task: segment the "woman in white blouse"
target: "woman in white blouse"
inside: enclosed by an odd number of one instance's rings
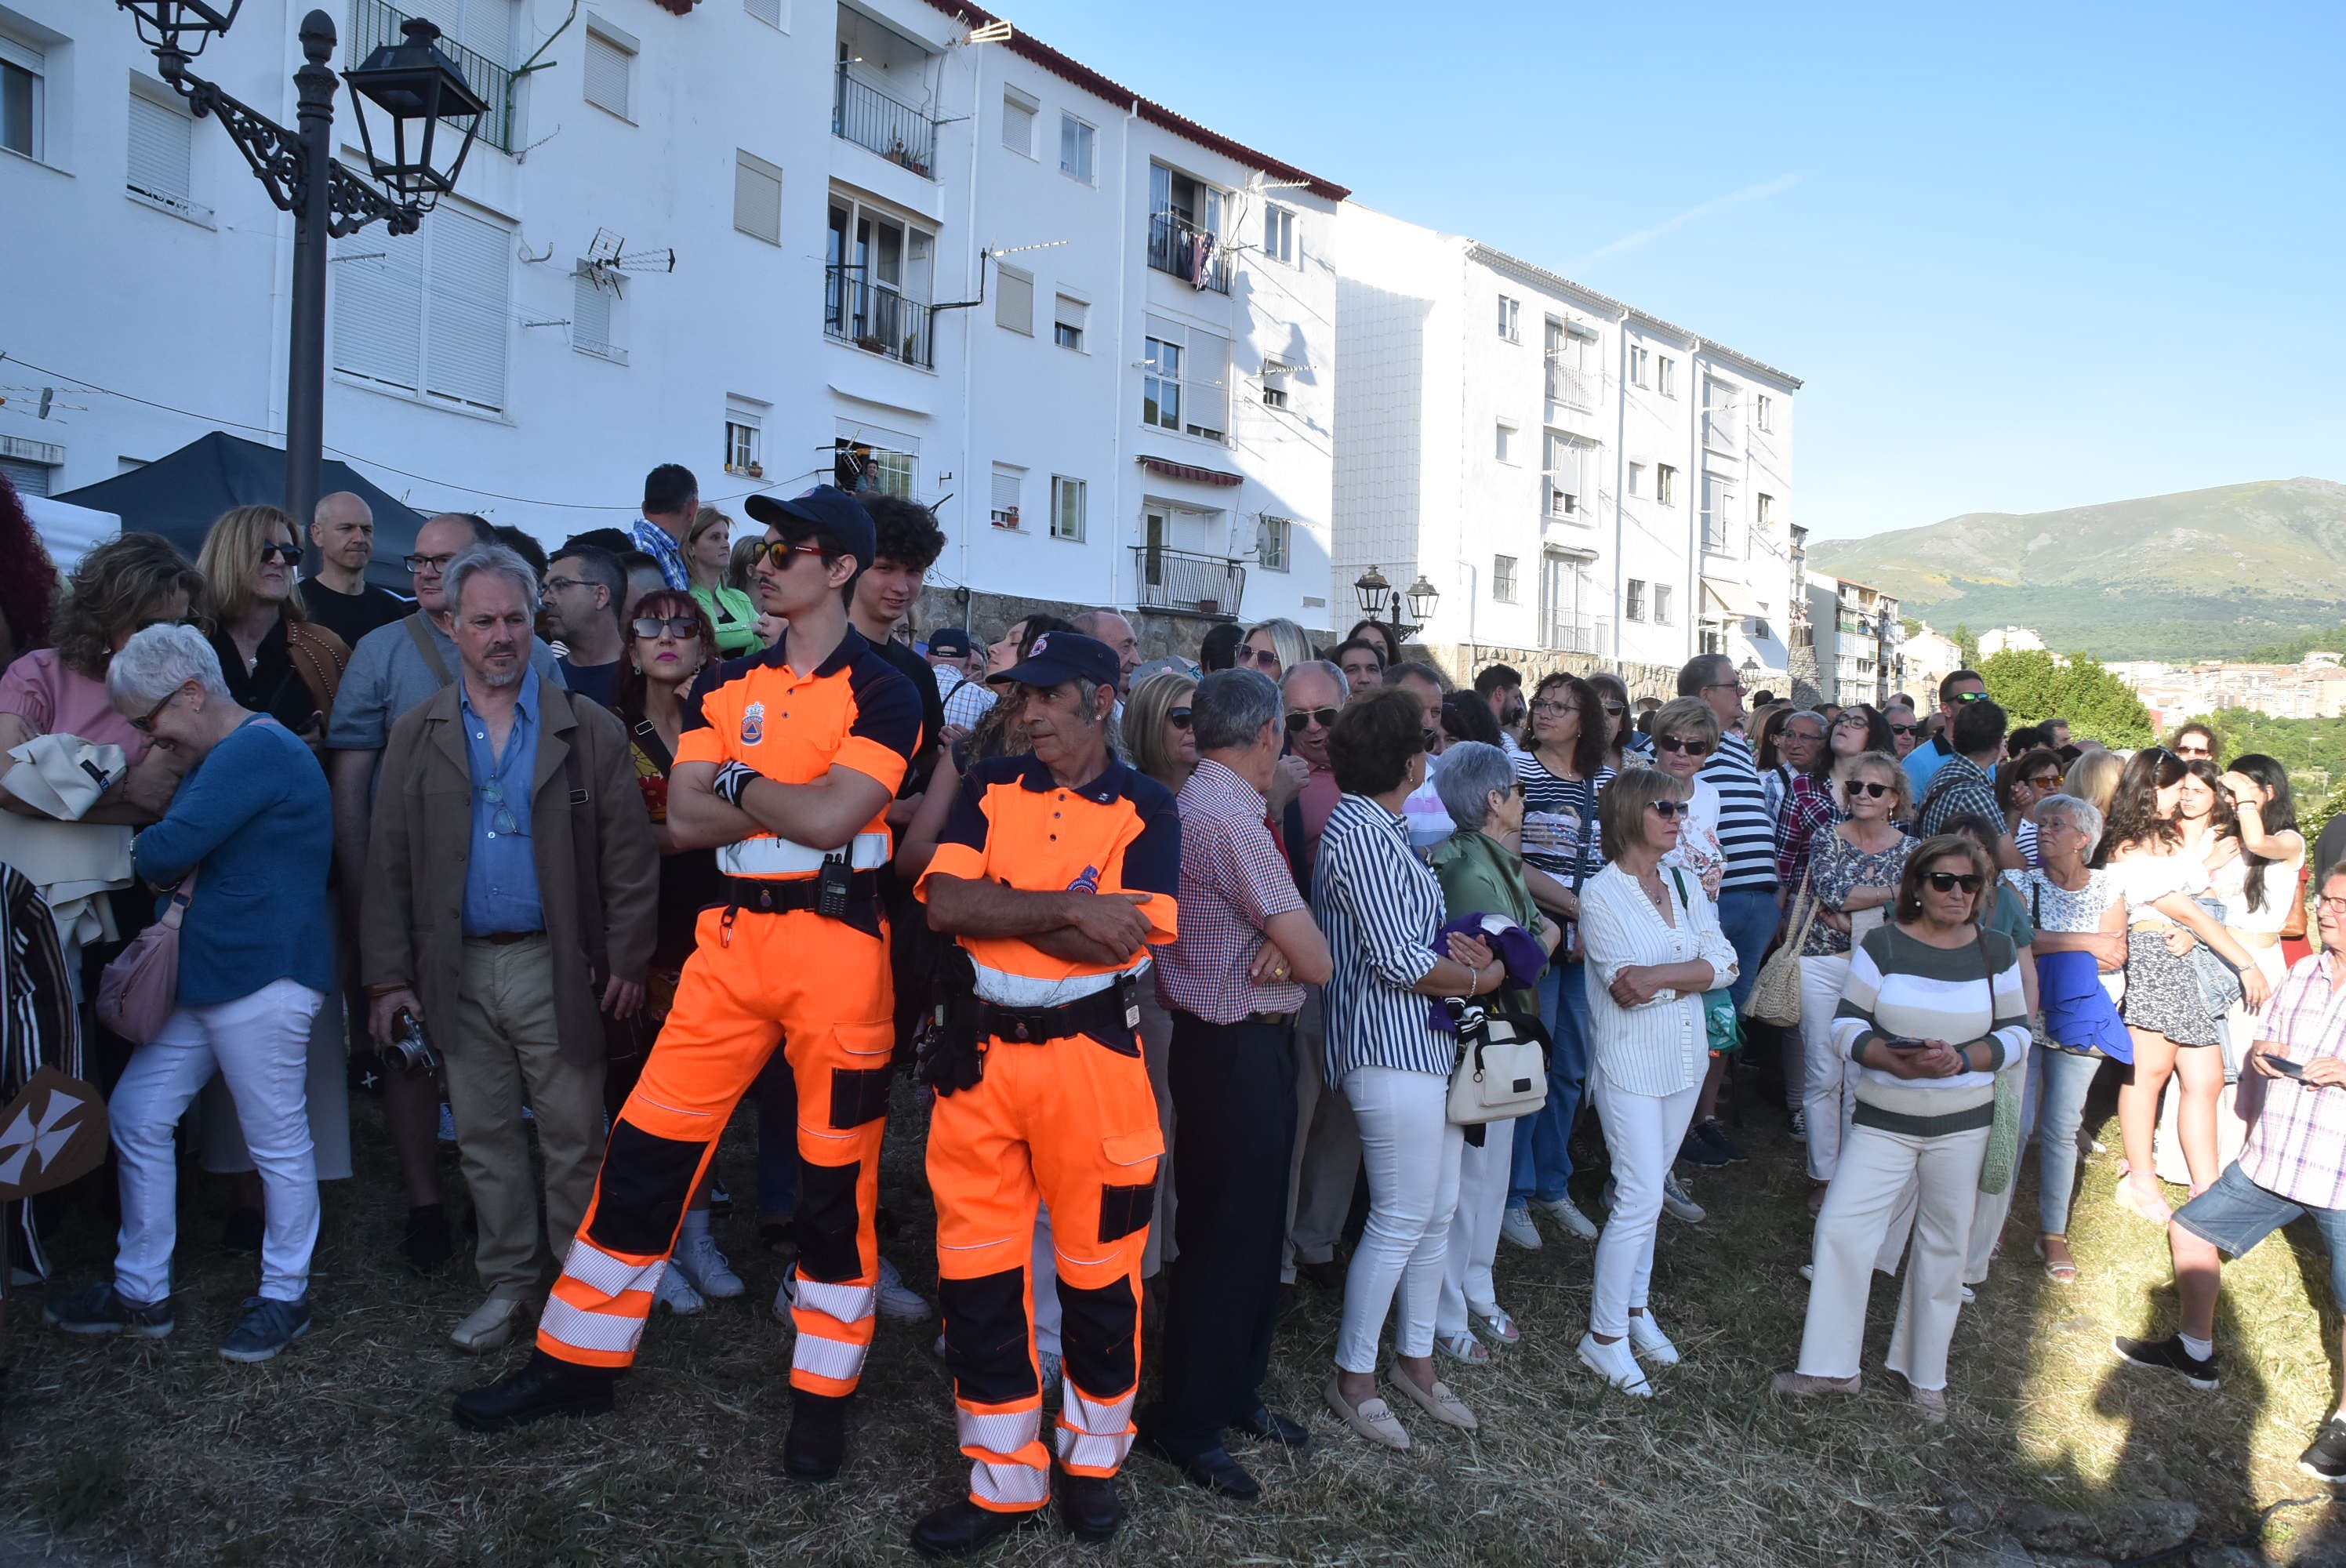
[[[1582,889],[1582,916],[1592,1039],[1590,1088],[1610,1155],[1617,1196],[1596,1247],[1590,1330],[1578,1346],[1579,1359],[1617,1389],[1642,1397],[1653,1393],[1637,1358],[1657,1366],[1675,1365],[1679,1355],[1647,1308],[1647,1289],[1665,1180],[1688,1125],[1708,1063],[1703,993],[1734,982],[1738,961],[1695,877],[1664,861],[1678,845],[1689,793],[1687,781],[1667,771],[1633,769],[1617,777],[1599,801],[1602,844],[1608,864]]]

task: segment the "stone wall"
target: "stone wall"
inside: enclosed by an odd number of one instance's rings
[[[915,631],[922,636],[938,626],[966,625],[981,644],[997,637],[1013,623],[1039,612],[1069,620],[1090,606],[984,591],[973,591],[965,617],[951,588],[930,586],[923,589],[912,613]],[[1205,634],[1219,621],[1193,616],[1179,616],[1143,610],[1125,610],[1140,641],[1144,660],[1176,655],[1195,661]],[[1306,634],[1315,646],[1332,646],[1336,635],[1323,629],[1306,627]]]

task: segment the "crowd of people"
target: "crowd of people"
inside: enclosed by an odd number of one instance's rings
[[[1112,1535],[1133,1444],[1226,1498],[1256,1497],[1247,1443],[1307,1449],[1311,1430],[1263,1399],[1282,1303],[1300,1287],[1341,1298],[1323,1401],[1359,1441],[1397,1450],[1477,1422],[1472,1378],[1521,1341],[1503,1249],[1593,1243],[1584,1367],[1630,1398],[1682,1361],[1650,1291],[1656,1255],[1706,1221],[1697,1185],[1749,1158],[1719,1108],[1764,1084],[1803,1148],[1814,1225],[1804,1333],[1773,1390],[1790,1400],[1856,1393],[1874,1273],[1902,1278],[1888,1358],[1923,1421],[1946,1420],[1955,1329],[2001,1245],[2018,1166],[2035,1151],[2035,1265],[2066,1286],[2086,1102],[2106,1068],[2116,1081],[2123,1207],[2170,1232],[2183,1312],[2172,1337],[2114,1343],[2126,1360],[2213,1388],[2218,1261],[2310,1212],[2346,1263],[2345,968],[2346,871],[2310,857],[2280,764],[2218,751],[2204,726],[2122,756],[2050,721],[2015,730],[1974,671],[1948,676],[1930,705],[1780,701],[1705,654],[1654,694],[1607,673],[1445,672],[1371,621],[1324,649],[1292,622],[1216,626],[1196,657],[1153,657],[1115,608],[1025,616],[993,639],[910,622],[945,537],[925,507],[868,492],[749,497],[740,528],[674,463],[648,474],[640,520],[541,548],[469,514],[431,517],[405,557],[412,598],[368,584],[374,523],[359,496],[327,495],[306,524],[259,504],[222,515],[194,560],[138,531],[97,546],[61,583],[33,545],[0,597],[1,855],[13,941],[2,1098],[46,1066],[107,1089],[120,1227],[109,1276],[44,1289],[46,1321],[72,1334],[169,1335],[182,1145],[234,1195],[223,1245],[257,1257],[258,1286],[219,1349],[240,1362],[278,1356],[310,1327],[321,1185],[352,1175],[348,1058],[362,1056],[401,1176],[407,1264],[444,1269],[458,1251],[438,1151],[453,1141],[469,1200],[479,1305],[445,1328],[461,1351],[530,1350],[452,1406],[472,1431],[607,1412],[653,1318],[747,1294],[709,1222],[730,1204],[714,1157],[737,1108],[754,1106],[758,1239],[790,1260],[773,1312],[792,1328],[788,1475],[837,1475],[877,1319],[939,1316],[969,1487],[912,1526],[924,1556],[967,1554],[1059,1507],[1078,1539]],[[882,1255],[882,1150],[920,1137],[934,1249]],[[124,964],[177,945],[156,1016],[122,1003]],[[14,1265],[42,1279],[56,1208],[15,1206]],[[2346,1480],[2345,1414],[2306,1451],[2314,1474]],[[1143,1402],[1143,1298],[1165,1308]],[[1582,1176],[1586,1113],[1606,1156],[1602,1183]]]

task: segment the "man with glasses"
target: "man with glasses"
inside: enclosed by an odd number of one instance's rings
[[[1893,701],[1884,711],[1884,717],[1892,736],[1895,756],[1902,762],[1916,748],[1920,741],[1922,726],[1911,703]]]
[[[1795,778],[1806,774],[1815,768],[1820,751],[1826,740],[1826,723],[1821,714],[1802,709],[1789,716],[1778,729],[1775,742],[1779,761],[1762,779],[1763,790],[1770,820],[1777,824],[1778,838],[1782,838],[1784,802]]]
[[[399,596],[365,581],[375,534],[372,510],[362,497],[346,491],[321,496],[307,531],[315,553],[311,569],[302,578],[302,600],[311,619],[354,648],[364,636],[405,616],[410,606]]]
[[[566,652],[558,662],[567,688],[616,711],[617,685],[626,646],[619,619],[627,582],[617,559],[606,551],[572,541],[550,562],[545,585],[546,618],[552,635],[565,645]]]
[[[1951,737],[1955,718],[1964,706],[1984,699],[1986,689],[1984,678],[1974,670],[1959,669],[1946,676],[1940,684],[1940,715],[1945,726],[1943,736],[1921,744],[1919,736],[1908,738],[1918,741],[1902,759],[1916,800],[1924,799],[1933,776],[1956,754],[1947,737]]]
[[[488,524],[467,514],[443,514],[425,522],[405,560],[415,595],[414,612],[369,633],[355,645],[336,695],[325,738],[328,774],[333,795],[336,863],[345,932],[359,932],[363,917],[360,896],[368,860],[369,816],[384,748],[394,723],[450,685],[459,661],[444,593],[444,574],[460,553],[494,539]],[[437,1171],[439,1089],[431,1074],[384,1074],[382,1093],[409,1206],[403,1246],[412,1268],[427,1273],[454,1257],[454,1246],[440,1194]],[[560,688],[564,682],[550,647],[532,636],[528,666],[541,682]]]
[[[458,650],[459,678],[401,718],[392,730],[372,816],[362,953],[372,1037],[390,1044],[414,1021],[444,1063],[458,1151],[477,1219],[476,1266],[488,1296],[451,1334],[460,1349],[484,1354],[506,1346],[540,1295],[548,1265],[524,1108],[525,1095],[544,1169],[544,1226],[557,1256],[586,1213],[603,1143],[604,1014],[627,1019],[640,1008],[655,934],[660,859],[638,790],[627,729],[604,707],[573,697],[531,667],[532,628],[539,606],[536,574],[519,555],[500,545],[465,550],[447,569],[445,613]]]

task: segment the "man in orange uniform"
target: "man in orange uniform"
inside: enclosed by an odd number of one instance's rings
[[[1051,1492],[1050,1457],[1040,1438],[1041,1390],[1033,1341],[1030,1262],[1038,1198],[1051,1210],[1063,1324],[1065,1380],[1056,1435],[1066,1522],[1078,1539],[1107,1540],[1122,1517],[1114,1477],[1131,1444],[1138,1372],[1140,1273],[1163,1138],[1136,1029],[1148,945],[1174,940],[1180,820],[1166,789],[1115,759],[1106,738],[1120,669],[1116,653],[1088,636],[1049,632],[1004,677],[1022,687],[1032,755],[984,760],[968,772],[936,850],[916,890],[936,930],[956,936],[974,972],[975,1000],[957,1054],[948,1045],[931,1064],[937,1091],[926,1164],[935,1203],[946,1359],[954,1379],[958,1446],[973,1461],[969,1497],[932,1512],[913,1529],[912,1545],[925,1557],[964,1555],[1038,1518]]]
[[[797,1479],[828,1480],[844,1458],[844,1402],[855,1390],[874,1326],[876,1172],[893,1049],[892,983],[876,876],[892,854],[884,814],[920,737],[919,694],[848,622],[847,595],[874,551],[874,524],[854,498],[826,485],[791,501],[752,495],[744,509],[769,526],[757,574],[761,610],[788,621],[789,634],[766,652],[704,672],[688,704],[670,785],[668,827],[680,848],[718,847],[728,901],[703,911],[670,1014],[613,1129],[595,1196],[540,1320],[536,1356],[511,1377],[458,1396],[454,1419],[478,1431],[608,1409],[616,1376],[629,1365],[682,1217],[736,1104],[780,1044],[797,1080],[802,1176],[794,1295],[793,1420],[783,1449],[784,1470]]]

